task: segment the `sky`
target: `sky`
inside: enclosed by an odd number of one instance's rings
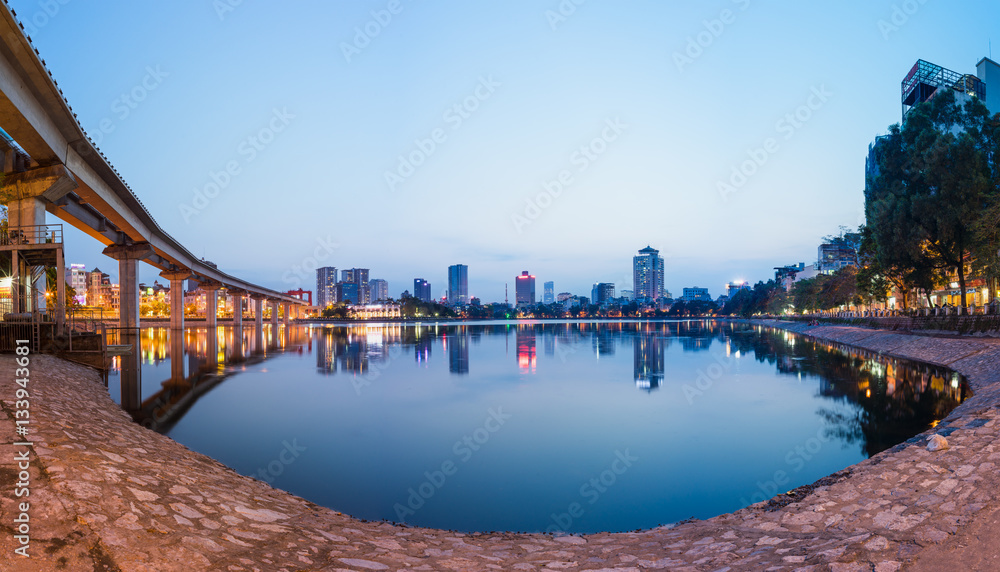
[[[665,287],[675,295],[690,286],[707,287],[714,298],[730,280],[768,280],[775,266],[814,261],[822,238],[863,222],[864,160],[869,142],[900,120],[900,82],[918,58],[969,74],[1000,33],[1000,4],[992,1],[880,0],[829,2],[734,0],[691,2],[623,0],[515,0],[474,2],[405,0],[311,1],[178,0],[154,1],[9,0],[82,124],[162,227],[190,250],[233,274],[273,289],[315,288],[315,267],[370,268],[370,277],[386,279],[395,298],[418,277],[430,280],[435,297],[446,294],[448,265],[469,265],[469,293],[487,302],[500,301],[523,269],[560,291],[589,296],[593,282],[615,282],[617,290],[632,289],[632,256],[649,244],[665,258]],[[67,260],[117,275],[117,262],[100,254],[103,246],[79,231],[66,230]],[[141,264],[140,280],[158,279],[156,268]]]

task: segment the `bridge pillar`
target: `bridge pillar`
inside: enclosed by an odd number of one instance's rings
[[[254,295],[251,295],[254,302],[254,312],[255,326],[258,332],[262,331],[263,323],[263,297]]]
[[[244,296],[243,292],[235,291],[229,291],[233,299],[233,318],[232,323],[237,334],[242,327],[243,309]]]
[[[139,306],[140,294],[138,286],[138,261],[143,259],[154,253],[150,243],[139,243],[127,245],[111,245],[104,249],[104,254],[119,261],[119,277],[120,299],[119,328],[136,328],[140,327],[139,312]]]
[[[282,305],[283,317],[283,324],[287,326],[290,321],[290,312],[291,306],[289,303],[285,303]]]
[[[205,313],[206,319],[206,326],[210,328],[217,328],[218,302],[218,290],[222,287],[221,283],[213,281],[199,282],[199,288],[205,292],[206,298],[206,309]]]
[[[269,303],[271,310],[271,318],[270,320],[273,327],[276,328],[278,324],[278,304],[276,300],[271,300]],[[275,329],[271,331],[276,331]]]
[[[170,317],[170,328],[173,330],[183,330],[184,326],[184,281],[192,276],[189,271],[180,270],[178,271],[164,271],[159,274],[170,282],[170,302],[171,306]]]
[[[20,172],[7,172],[4,178],[4,188],[10,199],[7,203],[8,211],[8,228],[46,225],[46,203],[57,200],[78,187],[78,183],[65,166],[61,165],[36,168]],[[64,263],[61,251],[57,253],[57,288],[61,293],[55,303],[57,328],[61,333],[65,317],[65,288]],[[45,310],[46,306],[45,292],[47,288],[44,272],[32,285],[30,275],[26,279],[36,294],[30,306],[32,310]],[[19,289],[20,283],[16,271],[17,249],[12,252],[13,265],[12,284],[15,289]],[[15,292],[12,298],[14,305],[12,309],[15,313],[28,309],[18,307],[19,297]],[[34,231],[29,231],[24,234],[32,236]]]

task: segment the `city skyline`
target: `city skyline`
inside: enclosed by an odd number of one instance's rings
[[[860,223],[866,145],[899,119],[899,81],[919,58],[968,74],[989,51],[990,25],[1000,13],[995,3],[921,4],[910,14],[891,2],[804,6],[787,1],[762,5],[745,1],[693,6],[579,4],[572,14],[551,18],[560,8],[521,2],[487,6],[401,4],[402,10],[362,47],[358,34],[386,4],[342,5],[304,4],[291,9],[242,4],[220,14],[210,3],[180,2],[162,6],[60,3],[52,15],[36,2],[13,0],[11,4],[84,126],[164,229],[221,268],[281,291],[315,286],[315,267],[362,260],[388,281],[395,297],[416,276],[426,276],[439,299],[447,282],[439,271],[457,258],[473,267],[469,295],[502,301],[504,286],[519,268],[535,268],[540,280],[559,282],[561,291],[585,294],[594,282],[614,283],[619,291],[631,289],[626,253],[643,244],[657,245],[664,257],[668,290],[698,284],[717,294],[728,281],[768,279],[776,266],[812,261],[820,238]],[[116,263],[102,256],[96,241],[67,226],[67,259],[106,269],[117,280]],[[472,214],[469,208],[477,195],[490,196],[496,208]],[[268,232],[247,232],[246,224],[262,218]],[[151,283],[158,275],[140,264],[140,280]],[[276,168],[329,163],[325,170]],[[335,217],[339,209],[378,216]],[[382,238],[373,242],[370,227],[378,220]],[[117,34],[93,36],[94,29],[115,29]],[[501,48],[513,32],[520,43]],[[764,147],[769,138],[779,145],[773,153]],[[750,160],[752,176],[738,172]],[[178,45],[178,35],[198,40]]]

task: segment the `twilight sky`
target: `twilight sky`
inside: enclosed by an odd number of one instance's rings
[[[968,74],[988,52],[1000,13],[996,1],[878,0],[827,2],[732,0],[669,2],[630,0],[507,0],[499,2],[184,0],[154,1],[9,0],[85,127],[167,233],[226,271],[276,289],[315,288],[315,265],[371,268],[370,277],[386,279],[395,298],[419,276],[431,281],[434,296],[444,295],[448,264],[469,264],[470,294],[487,302],[503,300],[504,284],[526,269],[560,291],[587,295],[598,280],[631,289],[631,257],[648,244],[660,250],[666,262],[666,288],[678,296],[684,286],[708,287],[714,298],[731,279],[767,280],[776,265],[814,261],[820,237],[863,222],[863,168],[869,142],[900,119],[899,82],[919,58]],[[67,230],[67,261],[117,274],[117,264],[83,233]],[[154,268],[141,264],[141,280],[157,278]],[[743,164],[749,176],[732,176]]]

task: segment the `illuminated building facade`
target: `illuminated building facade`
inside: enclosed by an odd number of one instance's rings
[[[417,299],[426,302],[431,302],[431,284],[423,278],[414,278],[414,289],[413,296]]]
[[[656,301],[664,291],[664,261],[657,250],[649,246],[639,251],[638,255],[633,258],[633,271],[634,293],[636,300],[647,301]]]
[[[455,306],[462,306],[467,305],[469,301],[468,286],[468,266],[463,264],[449,266],[448,273],[448,304]]]
[[[535,275],[530,275],[528,271],[523,271],[522,274],[516,277],[515,300],[517,306],[529,306],[535,304]]]
[[[337,269],[334,267],[323,267],[317,269],[316,302],[317,306],[322,309],[337,302],[336,290],[337,282]]]

